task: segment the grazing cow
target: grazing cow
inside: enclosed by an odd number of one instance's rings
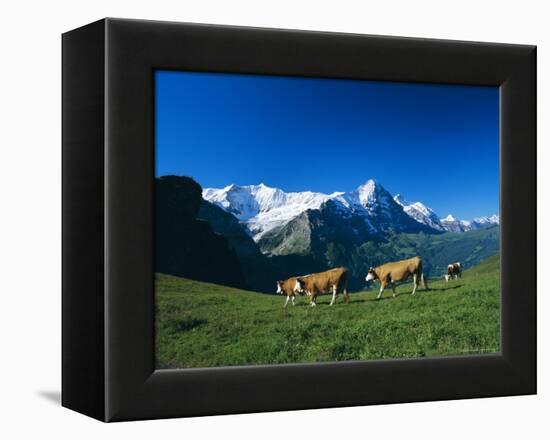
[[[309,297],[311,302],[310,306],[316,306],[316,300],[318,295],[326,293],[332,293],[332,299],[330,303],[331,307],[334,303],[338,293],[344,293],[344,302],[349,303],[349,297],[347,289],[349,274],[347,268],[335,268],[326,271],[297,278],[296,281],[294,290],[298,293],[306,293]]]
[[[462,272],[462,267],[460,262],[454,262],[456,263],[449,264],[447,268],[447,272],[445,275],[445,279],[447,283],[449,280],[461,278]]]
[[[395,282],[402,281],[412,277],[413,281],[413,288],[412,295],[414,295],[418,286],[418,280],[419,276],[424,289],[428,290],[427,284],[424,278],[422,267],[422,261],[420,257],[417,256],[410,259],[387,263],[375,268],[370,268],[366,277],[367,282],[375,280],[379,280],[381,285],[377,299],[380,299],[386,285],[391,284],[393,292],[393,296],[395,297]]]
[[[286,300],[283,307],[286,307],[290,299],[292,300],[292,305],[295,306],[295,297],[298,292],[295,291],[297,277],[291,277],[290,279],[277,281],[277,289],[276,293],[281,294],[286,294]]]

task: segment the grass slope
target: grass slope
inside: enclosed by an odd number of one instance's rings
[[[296,306],[283,308],[284,297],[277,295],[267,295],[159,274],[156,278],[156,346],[157,364],[160,368],[210,367],[219,366],[357,360],[485,353],[499,351],[499,257],[492,257],[479,265],[466,271],[462,279],[448,283],[437,281],[430,282],[430,291],[419,290],[414,297],[410,295],[411,283],[399,285],[397,298],[391,298],[391,291],[386,291],[382,300],[375,301],[376,291],[352,293],[350,304],[343,304],[341,296],[334,306],[328,307],[329,297],[324,295],[316,308],[308,307],[305,297],[298,297]]]
[[[388,236],[386,241],[381,243],[369,242],[362,245],[358,256],[360,261],[368,261],[371,266],[376,266],[387,261],[410,258],[415,255],[420,255],[424,261],[425,270],[431,276],[439,276],[445,273],[448,262],[459,261],[466,267],[471,267],[478,264],[491,255],[498,253],[499,247],[499,226],[492,226],[486,228],[460,233],[449,232],[442,234],[431,235],[427,234],[399,234]]]

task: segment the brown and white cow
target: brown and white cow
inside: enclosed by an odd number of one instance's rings
[[[395,297],[395,283],[412,277],[413,283],[413,288],[412,295],[414,295],[418,286],[419,277],[424,289],[429,290],[423,274],[422,259],[417,256],[410,259],[387,263],[375,268],[370,268],[366,277],[366,282],[377,280],[379,280],[381,285],[377,299],[380,299],[385,287],[389,284],[391,284],[393,292],[393,296]]]
[[[444,277],[445,277],[446,282],[449,282],[449,280],[461,278],[462,272],[462,267],[460,262],[454,262],[456,263],[449,264],[447,268],[447,272]]]
[[[292,305],[295,306],[295,297],[298,292],[295,289],[297,279],[296,275],[286,280],[277,281],[277,289],[276,293],[281,294],[286,294],[286,300],[283,307],[286,307],[289,301],[292,300]]]
[[[326,271],[296,278],[295,292],[300,293],[305,293],[310,297],[310,306],[316,306],[316,302],[317,296],[326,293],[332,293],[332,298],[330,303],[331,307],[334,303],[338,293],[344,293],[344,302],[349,303],[349,295],[347,289],[349,274],[347,269],[342,267],[331,269]]]

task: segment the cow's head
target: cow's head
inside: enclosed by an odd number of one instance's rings
[[[446,282],[450,282],[449,281],[451,277],[451,275],[447,274],[445,274],[444,277]]]
[[[277,280],[277,288],[276,293],[278,294],[282,294],[284,293],[283,289],[283,285],[284,281],[279,280],[278,282]]]
[[[304,280],[297,278],[296,281],[294,288],[294,292],[300,294],[304,293],[305,289]]]
[[[368,282],[372,281],[377,279],[377,275],[373,267],[370,267],[368,271],[367,275],[365,279]]]

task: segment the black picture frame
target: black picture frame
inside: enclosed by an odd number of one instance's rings
[[[105,19],[63,34],[63,182],[62,405],[103,421],[111,421],[237,413],[528,394],[536,393],[536,46],[419,39],[116,19]],[[474,85],[500,86],[501,200],[501,353],[495,354],[414,359],[171,370],[154,370],[154,256],[153,252],[154,104],[153,73],[155,69],[242,73]]]

